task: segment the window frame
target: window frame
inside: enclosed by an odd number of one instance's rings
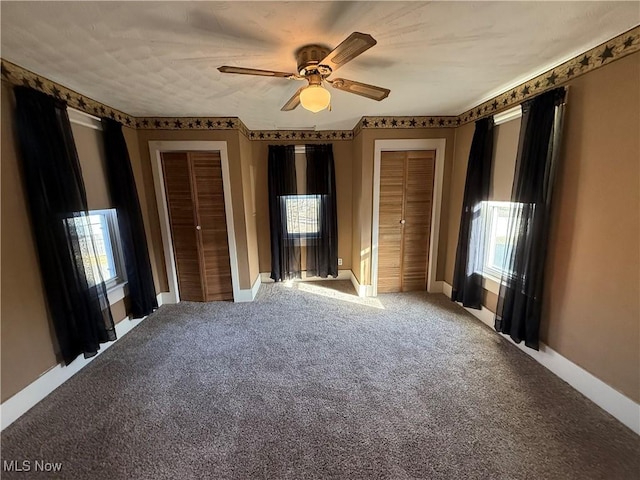
[[[500,268],[496,268],[490,261],[492,252],[496,251],[492,248],[496,235],[497,221],[499,217],[497,211],[498,208],[506,206],[511,213],[513,206],[513,202],[505,201],[488,200],[481,203],[481,213],[484,217],[484,224],[486,227],[486,243],[484,257],[482,263],[481,273],[483,277],[497,283],[499,285],[503,283],[501,278],[505,277],[509,278],[513,276],[513,272]],[[507,245],[507,252],[510,250]]]
[[[302,242],[313,241],[321,237],[321,211],[320,213],[322,194],[292,194],[290,195],[283,195],[280,197],[284,207],[285,218],[285,222],[283,222],[283,238],[287,240],[298,240]],[[316,201],[318,217],[317,218],[317,230],[313,232],[290,232],[288,226],[288,208],[287,199],[294,198],[299,198],[304,197],[306,198],[313,197]]]

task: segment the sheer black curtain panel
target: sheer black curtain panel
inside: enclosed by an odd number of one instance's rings
[[[482,305],[483,290],[482,283],[482,269],[484,261],[486,242],[486,217],[482,211],[483,203],[488,200],[490,188],[493,150],[493,129],[494,125],[493,116],[476,121],[475,129],[468,162],[455,264],[451,300],[460,302],[466,307],[480,309]]]
[[[511,248],[508,252],[499,294],[495,324],[495,330],[509,335],[517,344],[524,340],[526,346],[537,350],[539,346],[539,334],[545,265],[548,242],[553,184],[560,146],[564,111],[565,89],[559,88],[540,95],[522,105],[523,112],[512,194],[508,232],[508,242]]]
[[[268,183],[271,250],[271,278],[275,281],[287,280],[301,277],[300,237],[289,232],[286,222],[293,223],[295,219],[287,217],[287,199],[291,200],[297,193],[295,158],[295,149],[293,145],[281,146],[270,145],[268,155]]]
[[[27,87],[16,87],[14,91],[16,100],[16,123],[22,162],[22,170],[30,216],[44,288],[61,355],[65,363],[70,364],[80,353],[89,358],[97,353],[101,343],[115,340],[116,336],[106,291],[100,270],[88,220],[86,193],[65,102]]]
[[[130,305],[129,312],[134,318],[144,317],[158,307],[148,251],[147,242],[139,201],[129,155],[121,124],[113,119],[103,118],[102,122],[106,161],[106,166],[110,195],[114,209],[116,209],[128,283]]]
[[[338,277],[337,211],[335,177],[335,166],[332,148],[332,144],[310,144],[305,146],[307,166],[306,176],[307,194],[316,197],[319,205],[317,223],[318,230],[317,237],[308,239],[306,248],[307,260],[306,268],[307,276],[318,276],[325,279],[329,276]]]

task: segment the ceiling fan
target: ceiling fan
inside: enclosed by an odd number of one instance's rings
[[[300,103],[306,109],[316,113],[330,106],[330,92],[323,87],[323,82],[329,83],[333,88],[379,101],[387,97],[391,93],[389,89],[340,78],[329,80],[328,77],[336,70],[378,43],[371,35],[358,32],[354,32],[332,51],[322,45],[306,45],[297,50],[296,54],[297,66],[297,73],[291,73],[231,66],[222,66],[217,69],[223,73],[230,73],[284,78],[296,80],[306,80],[308,85],[301,87],[285,104],[280,110],[289,111],[295,109]]]

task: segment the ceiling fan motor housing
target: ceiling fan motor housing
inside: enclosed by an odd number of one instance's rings
[[[332,51],[329,48],[318,45],[307,45],[297,50],[296,55],[298,73],[302,76],[307,76],[311,74],[319,74],[325,77],[331,74],[332,71],[330,67],[318,64]]]

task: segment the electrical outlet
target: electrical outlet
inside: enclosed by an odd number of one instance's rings
[[[343,263],[342,258],[338,258],[338,266],[342,266]]]

